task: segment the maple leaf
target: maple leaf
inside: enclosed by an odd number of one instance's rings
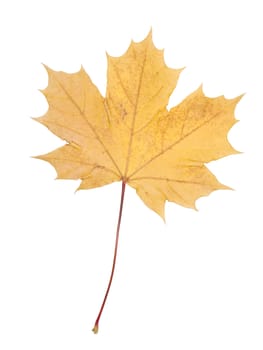
[[[143,41],[138,43],[132,42],[124,55],[120,57],[113,57],[107,54],[108,65],[106,98],[102,96],[82,67],[79,72],[72,74],[54,71],[46,67],[49,78],[48,87],[42,91],[47,99],[49,106],[48,112],[43,116],[36,119],[68,143],[54,151],[37,157],[49,162],[55,167],[59,179],[82,179],[79,189],[89,189],[105,185],[117,181],[122,181],[122,192],[112,273],[108,287],[94,330],[98,332],[98,324],[110,287],[114,271],[124,194],[126,184],[134,188],[139,196],[147,206],[164,218],[164,210],[165,200],[187,207],[194,208],[197,199],[219,189],[226,189],[207,168],[206,163],[237,152],[228,141],[227,133],[235,123],[234,110],[241,97],[227,99],[222,96],[215,98],[207,98],[200,87],[178,105],[168,110],[167,106],[169,98],[176,86],[181,70],[168,68],[164,61],[163,51],[155,47],[150,33]]]

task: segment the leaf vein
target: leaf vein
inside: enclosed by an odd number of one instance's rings
[[[130,136],[128,148],[127,159],[125,171],[125,177],[126,177],[128,172],[130,159],[134,134],[134,130],[137,113],[137,111],[139,100],[142,83],[145,66],[147,54],[147,52],[148,46],[145,51],[145,53],[141,70],[140,75],[138,86],[137,90],[135,103],[134,107],[134,111],[132,119],[131,131]]]
[[[116,162],[109,151],[106,146],[101,139],[93,126],[90,122],[87,117],[82,111],[77,103],[72,97],[69,93],[56,77],[55,78],[59,86],[64,92],[71,102],[77,109],[82,117],[88,125],[101,145],[104,149],[108,156],[109,157],[116,168],[120,176],[121,176],[121,172]]]
[[[49,160],[58,161],[68,162],[77,163],[83,165],[91,166],[94,168],[92,169],[99,168],[104,169],[104,170],[112,173],[117,176],[119,176],[119,174],[111,169],[105,166],[100,165],[98,166],[97,164],[85,162],[80,160],[66,158],[50,157],[49,156],[48,162]]]
[[[139,177],[133,178],[129,181],[132,182],[132,181],[149,180],[162,181],[171,182],[175,182],[185,184],[201,185],[203,186],[205,185],[201,182],[195,181],[188,180],[190,181],[185,180],[175,179],[162,177],[158,177],[147,176],[143,177]]]
[[[175,146],[179,144],[188,137],[192,135],[195,132],[204,126],[208,124],[220,114],[220,113],[221,112],[217,113],[209,119],[205,121],[205,122],[199,125],[195,128],[191,130],[191,131],[184,135],[174,142],[159,152],[154,156],[147,161],[142,165],[135,170],[128,176],[129,179],[144,168],[150,163],[165,153],[170,150]]]

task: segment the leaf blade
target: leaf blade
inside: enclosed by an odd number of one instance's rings
[[[169,201],[195,209],[195,202],[199,197],[207,195],[215,190],[229,188],[219,182],[204,164],[237,152],[228,141],[227,134],[236,121],[234,114],[235,108],[241,97],[227,99],[222,96],[211,98],[205,96],[201,87],[188,96],[180,104],[167,111],[167,105],[171,94],[176,87],[181,69],[172,69],[166,66],[163,51],[155,48],[150,34],[140,43],[132,42],[124,55],[117,57],[108,56],[108,81],[105,99],[100,93],[82,67],[79,72],[71,74],[53,71],[46,66],[49,77],[49,85],[43,92],[49,102],[49,110],[44,116],[36,119],[47,127],[55,134],[65,140],[68,144],[39,158],[50,162],[56,169],[59,178],[82,179],[79,189],[86,189],[104,185],[116,181],[123,181],[133,187],[146,205],[163,217],[165,201]]]

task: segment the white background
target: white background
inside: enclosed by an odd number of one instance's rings
[[[262,103],[263,60],[262,49],[263,27],[261,1],[197,1],[193,0],[127,1],[96,0],[76,1],[13,1],[1,1],[0,10],[0,133],[1,170],[0,191],[1,210],[0,229],[0,349],[5,350],[66,350],[107,349],[226,350],[263,350],[263,300],[262,147],[263,108]],[[106,83],[106,51],[113,55],[122,55],[132,39],[140,42],[153,27],[153,39],[157,48],[164,48],[167,65],[177,68],[187,67],[181,75],[177,90],[170,100],[171,106],[203,83],[207,96],[224,95],[229,98],[246,93],[236,109],[236,117],[240,120],[228,135],[233,147],[245,153],[226,158],[209,165],[221,182],[233,187],[236,191],[219,191],[197,201],[198,213],[170,203],[166,204],[166,224],[142,203],[133,190],[127,188],[116,272],[109,298],[101,319],[99,335],[94,335],[91,331],[101,303],[110,274],[121,185],[117,183],[99,189],[74,193],[78,185],[77,181],[54,181],[56,174],[51,165],[29,157],[50,151],[64,143],[42,126],[29,118],[44,115],[48,107],[44,98],[38,90],[47,87],[47,75],[41,62],[56,70],[71,72],[77,71],[81,63],[104,94]]]

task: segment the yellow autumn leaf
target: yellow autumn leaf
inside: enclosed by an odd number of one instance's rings
[[[126,184],[132,186],[146,205],[164,218],[164,207],[166,200],[186,207],[195,208],[195,203],[198,198],[219,189],[226,189],[206,167],[206,163],[237,152],[228,142],[227,134],[236,121],[234,114],[235,107],[241,97],[227,99],[222,96],[215,98],[207,98],[200,87],[178,105],[168,110],[167,105],[170,97],[176,86],[181,70],[168,68],[164,62],[163,51],[155,48],[150,34],[140,43],[132,42],[125,54],[120,57],[112,57],[108,55],[108,75],[106,97],[102,96],[82,67],[79,72],[72,74],[54,71],[46,67],[49,78],[49,85],[43,92],[47,99],[49,106],[48,112],[37,120],[66,142],[65,145],[47,154],[37,157],[51,163],[55,168],[60,179],[81,179],[80,189],[90,189],[118,181],[122,181],[122,188],[113,262],[109,283],[97,318],[93,329],[94,333],[98,332],[100,319],[111,285],[115,268],[125,189]]]
[[[181,70],[168,68],[164,62],[163,51],[155,48],[150,33],[144,41],[138,43],[132,42],[126,53],[120,57],[112,57],[108,55],[108,79],[106,97],[102,96],[82,67],[79,72],[72,74],[54,71],[46,67],[49,78],[49,85],[43,92],[47,99],[49,106],[48,112],[37,120],[46,126],[55,134],[66,141],[66,145],[50,153],[38,157],[51,163],[55,168],[60,179],[82,179],[79,189],[89,189],[105,185],[117,181],[122,181],[134,188],[145,204],[164,218],[164,201],[174,202],[186,207],[195,208],[195,201],[201,196],[207,195],[212,191],[225,188],[207,168],[206,163],[237,152],[227,140],[227,133],[236,121],[234,117],[234,109],[240,98],[227,99],[223,97],[207,98],[200,87],[177,106],[167,110],[168,99],[176,86]]]

